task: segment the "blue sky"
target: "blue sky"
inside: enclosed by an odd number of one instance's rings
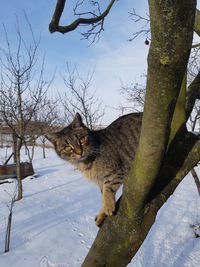
[[[66,61],[71,67],[77,66],[81,75],[86,75],[87,71],[95,67],[95,71],[92,82],[92,88],[97,91],[97,96],[102,99],[105,105],[117,107],[121,103],[125,103],[119,92],[121,81],[125,83],[136,82],[141,82],[142,78],[140,76],[146,72],[147,66],[146,61],[149,47],[144,44],[145,38],[140,38],[132,42],[126,41],[131,37],[131,33],[137,30],[136,25],[132,22],[128,13],[133,7],[141,14],[147,13],[147,1],[134,1],[128,0],[124,1],[120,0],[116,2],[108,17],[106,18],[104,27],[105,31],[103,32],[99,41],[90,47],[88,41],[80,41],[81,37],[80,33],[84,28],[79,28],[74,32],[63,35],[59,33],[50,34],[48,30],[48,25],[51,19],[56,4],[56,0],[42,0],[38,1],[32,0],[9,0],[1,2],[0,17],[0,47],[4,46],[4,40],[2,23],[4,23],[8,32],[9,38],[13,46],[15,45],[15,26],[16,16],[18,17],[24,37],[27,41],[30,37],[25,21],[23,13],[25,11],[37,37],[41,33],[41,41],[39,50],[41,57],[45,54],[46,60],[46,71],[47,75],[51,76],[56,68],[57,72],[52,91],[58,91],[63,92],[65,88],[60,74],[66,73]],[[72,22],[72,4],[76,1],[67,1],[61,22],[64,24]],[[118,112],[107,107],[104,123],[110,122],[118,116]]]

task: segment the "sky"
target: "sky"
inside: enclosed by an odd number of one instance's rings
[[[16,41],[16,28],[15,30],[16,16],[18,19],[22,33],[25,40],[30,40],[30,33],[25,21],[24,12],[25,10],[36,36],[41,35],[41,40],[39,48],[39,52],[41,59],[45,53],[45,72],[47,77],[51,77],[56,69],[56,77],[51,89],[53,93],[57,91],[61,93],[66,90],[61,76],[66,74],[67,68],[67,62],[71,68],[76,66],[79,70],[81,76],[85,76],[87,72],[95,68],[91,86],[91,90],[96,92],[97,97],[101,100],[106,107],[103,123],[108,124],[119,116],[119,111],[109,107],[118,108],[121,103],[125,105],[124,98],[119,93],[121,82],[126,84],[138,82],[142,83],[144,78],[140,77],[147,72],[147,57],[149,46],[144,45],[145,37],[139,38],[132,42],[128,41],[133,32],[137,31],[137,25],[132,21],[128,12],[132,12],[133,6],[139,14],[144,15],[148,12],[147,1],[134,1],[128,0],[124,1],[120,0],[115,3],[109,15],[105,20],[104,31],[101,35],[100,40],[90,46],[88,41],[81,40],[80,32],[84,30],[84,27],[78,28],[76,31],[63,35],[59,33],[50,34],[48,30],[48,26],[55,8],[56,0],[42,0],[38,1],[32,0],[8,0],[1,3],[0,16],[0,47],[4,47],[5,41],[3,30],[3,23],[7,30],[10,43],[15,47]],[[65,9],[61,20],[61,24],[67,24],[73,22],[72,9],[74,1],[66,1]]]

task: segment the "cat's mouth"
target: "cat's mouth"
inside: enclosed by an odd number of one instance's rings
[[[83,156],[85,155],[81,156],[75,160],[77,163],[85,161],[87,158],[87,156]]]
[[[77,163],[85,162],[89,160],[89,161],[93,161],[98,155],[97,151],[92,151],[89,153],[85,153],[84,155],[84,153],[75,159],[74,161]]]

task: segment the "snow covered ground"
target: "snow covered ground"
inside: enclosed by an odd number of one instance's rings
[[[74,167],[59,159],[52,149],[47,149],[47,158],[42,160],[42,152],[41,148],[37,148],[33,164],[37,177],[29,177],[23,180],[24,198],[20,201],[15,203],[13,211],[13,216],[11,236],[10,252],[4,254],[4,243],[8,214],[8,207],[11,197],[15,190],[15,183],[0,185],[0,267],[68,267],[79,267],[86,255],[96,235],[98,230],[94,222],[94,217],[101,207],[101,196],[98,188],[82,177],[81,173],[74,169]],[[142,246],[128,267],[200,267],[200,238],[195,238],[194,229],[190,226],[200,223],[200,200],[193,179],[189,174],[179,186],[175,192],[159,212],[155,222]],[[6,153],[5,149],[0,149],[0,163]]]

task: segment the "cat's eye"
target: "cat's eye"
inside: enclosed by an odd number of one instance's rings
[[[73,151],[73,147],[69,145],[68,145],[66,146],[65,146],[64,150],[68,153]]]
[[[79,140],[80,144],[82,144],[82,145],[86,143],[87,139],[87,136],[83,137],[82,136]]]

